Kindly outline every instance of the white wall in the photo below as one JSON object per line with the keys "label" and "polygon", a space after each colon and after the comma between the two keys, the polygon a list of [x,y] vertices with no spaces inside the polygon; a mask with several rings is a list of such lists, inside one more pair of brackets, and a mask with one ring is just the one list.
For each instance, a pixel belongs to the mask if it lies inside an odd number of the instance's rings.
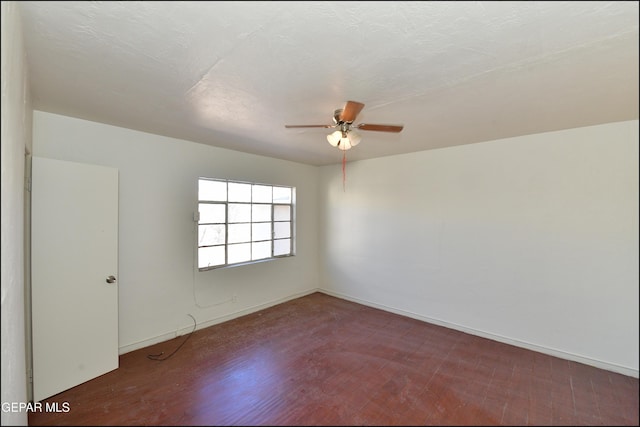
{"label": "white wall", "polygon": [[[319,273],[318,238],[318,168],[281,160],[243,153],[34,110],[34,156],[109,166],[119,169],[119,344],[121,353],[174,337],[177,330],[181,334],[189,332],[194,324],[189,314],[196,318],[200,328],[318,290]],[[297,256],[245,266],[196,272],[196,230],[192,215],[197,209],[197,179],[202,176],[295,186],[297,190]],[[231,300],[235,293],[237,302]]]}
{"label": "white wall", "polygon": [[[346,166],[346,188],[343,192],[341,166],[321,167],[322,246],[321,287],[331,294],[494,339],[638,377],[638,120],[527,136],[350,163]],[[365,149],[366,139],[357,149]]]}
{"label": "white wall", "polygon": [[1,5],[1,86],[2,90],[1,117],[2,128],[1,143],[1,277],[1,391],[3,407],[1,418],[1,425],[27,425],[27,412],[4,411],[4,403],[27,402],[27,383],[25,331],[24,223],[24,184],[25,152],[31,145],[31,107],[20,17],[16,3],[3,1]]}

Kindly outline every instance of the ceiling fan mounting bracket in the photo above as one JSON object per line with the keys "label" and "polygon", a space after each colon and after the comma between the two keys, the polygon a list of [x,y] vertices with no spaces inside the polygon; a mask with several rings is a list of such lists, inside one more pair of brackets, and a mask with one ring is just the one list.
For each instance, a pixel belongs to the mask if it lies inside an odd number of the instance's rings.
{"label": "ceiling fan mounting bracket", "polygon": [[336,109],[334,112],[333,120],[335,124],[335,128],[341,131],[345,135],[350,131],[351,131],[353,121],[344,121],[339,118],[342,114],[344,110],[342,109]]}

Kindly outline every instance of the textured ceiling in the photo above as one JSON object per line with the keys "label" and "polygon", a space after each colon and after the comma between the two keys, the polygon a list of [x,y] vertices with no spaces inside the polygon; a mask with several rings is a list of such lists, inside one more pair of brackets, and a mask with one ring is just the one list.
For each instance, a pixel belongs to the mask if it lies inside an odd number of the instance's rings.
{"label": "textured ceiling", "polygon": [[316,165],[340,163],[342,152],[330,146],[325,137],[332,129],[285,129],[284,124],[332,124],[333,113],[350,99],[366,104],[355,122],[405,125],[400,134],[362,131],[363,141],[346,155],[351,161],[542,132],[638,118],[638,2],[436,1],[349,2],[277,1],[254,2],[86,1],[20,1],[34,109],[42,110],[231,149]]}

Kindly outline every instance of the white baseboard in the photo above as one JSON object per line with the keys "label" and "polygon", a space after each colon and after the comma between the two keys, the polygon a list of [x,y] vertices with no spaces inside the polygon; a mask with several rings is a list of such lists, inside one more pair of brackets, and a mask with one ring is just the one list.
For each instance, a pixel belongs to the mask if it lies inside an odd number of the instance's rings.
{"label": "white baseboard", "polygon": [[414,313],[375,303],[340,293],[324,289],[319,289],[318,291],[334,297],[346,300],[419,320],[429,323],[460,331],[492,340],[503,343],[549,355],[563,359],[572,361],[633,377],[638,378],[640,374],[638,370],[616,365],[606,362],[585,357],[574,354],[513,339],[443,321]]}
{"label": "white baseboard", "polygon": [[[233,313],[211,319],[196,325],[196,330],[202,329],[258,311],[317,292],[321,292],[328,295],[385,311],[412,318],[432,324],[456,330],[514,346],[527,349],[556,357],[581,363],[610,371],[637,378],[639,377],[639,371],[637,370],[585,357],[562,351],[533,344],[470,328],[432,318],[411,312],[364,300],[344,294],[320,288],[316,288],[243,309]],[[175,338],[184,335],[193,331],[193,327],[188,327],[172,331],[158,336],[120,347],[119,354],[123,354]]]}
{"label": "white baseboard", "polygon": [[[197,324],[195,330],[199,330],[258,311],[320,291],[317,287],[313,289],[301,292],[254,306],[245,308],[236,312],[214,318]],[[173,339],[180,336],[190,333],[194,331],[193,326],[169,332],[147,339],[119,347],[119,355],[123,354]]]}

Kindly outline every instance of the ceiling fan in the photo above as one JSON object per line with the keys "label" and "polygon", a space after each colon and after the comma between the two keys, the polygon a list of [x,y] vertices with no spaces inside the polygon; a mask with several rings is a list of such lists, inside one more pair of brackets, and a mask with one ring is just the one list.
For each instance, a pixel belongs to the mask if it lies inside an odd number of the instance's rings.
{"label": "ceiling fan", "polygon": [[353,124],[357,116],[363,108],[365,104],[354,101],[347,101],[343,109],[335,109],[333,119],[334,124],[320,125],[285,125],[285,128],[312,128],[316,127],[325,128],[335,128],[336,130],[327,136],[327,140],[331,145],[344,151],[356,146],[361,140],[361,136],[355,129],[367,131],[377,131],[398,133],[403,129],[403,125],[373,124],[369,124],[363,123]]}

